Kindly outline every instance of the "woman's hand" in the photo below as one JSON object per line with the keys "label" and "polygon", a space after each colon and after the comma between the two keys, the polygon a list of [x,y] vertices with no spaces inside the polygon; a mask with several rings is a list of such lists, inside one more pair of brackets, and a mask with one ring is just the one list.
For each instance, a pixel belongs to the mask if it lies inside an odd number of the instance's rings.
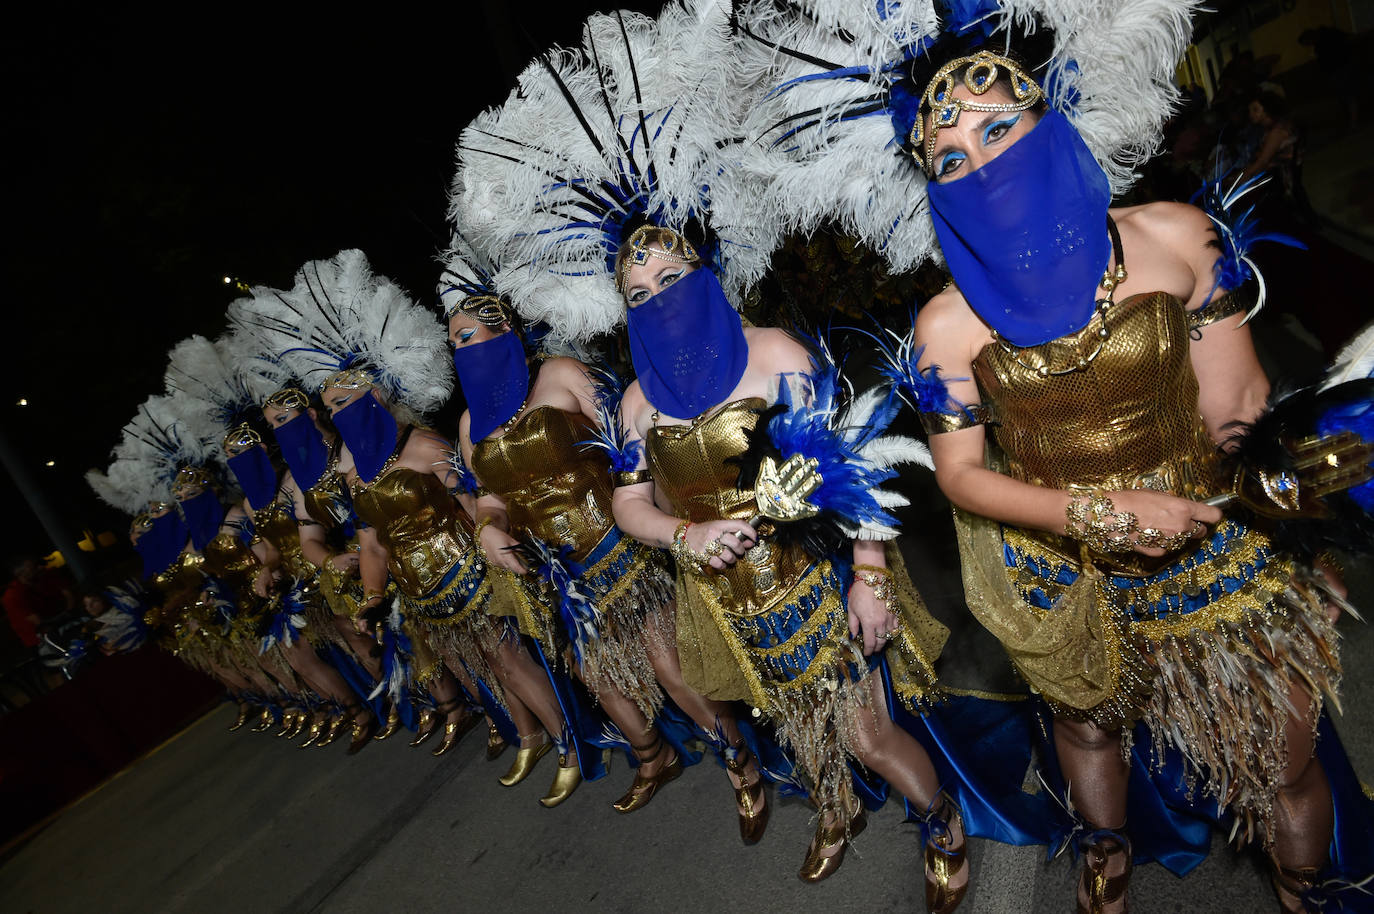
{"label": "woman's hand", "polygon": [[883,649],[899,626],[899,619],[889,608],[887,602],[877,597],[873,588],[856,578],[849,591],[848,598],[848,623],[851,637],[862,641],[864,655],[868,656]]}
{"label": "woman's hand", "polygon": [[267,598],[269,595],[279,576],[277,570],[269,567],[263,567],[258,571],[253,584],[253,589],[256,595],[261,598]]}
{"label": "woman's hand", "polygon": [[690,524],[686,532],[687,545],[697,554],[709,556],[708,566],[718,571],[732,565],[757,543],[758,534],[750,524],[741,520],[716,520]]}
{"label": "woman's hand", "polygon": [[510,548],[518,545],[518,541],[507,532],[488,522],[481,531],[479,538],[480,545],[488,562],[519,575],[526,575],[529,570],[516,553]]}
{"label": "woman's hand", "polygon": [[[1198,539],[1206,535],[1209,526],[1220,522],[1223,516],[1220,509],[1203,503],[1156,491],[1143,489],[1131,489],[1102,493],[1113,505],[1113,510],[1118,514],[1129,512],[1136,517],[1136,530],[1131,539],[1138,539],[1141,531],[1155,530],[1166,537],[1186,532],[1190,539]],[[1133,551],[1149,556],[1158,557],[1166,554],[1165,550],[1152,546],[1134,545]]]}

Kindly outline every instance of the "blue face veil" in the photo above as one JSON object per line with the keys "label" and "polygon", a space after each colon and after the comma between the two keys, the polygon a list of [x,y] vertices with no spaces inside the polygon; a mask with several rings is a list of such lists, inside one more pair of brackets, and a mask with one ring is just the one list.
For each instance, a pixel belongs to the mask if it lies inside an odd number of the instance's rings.
{"label": "blue face veil", "polygon": [[245,494],[249,503],[254,510],[259,510],[272,503],[276,496],[278,487],[276,471],[265,449],[259,445],[250,448],[243,453],[227,459],[228,465]]}
{"label": "blue face veil", "polygon": [[486,438],[493,431],[516,415],[526,401],[529,384],[529,370],[523,344],[516,333],[509,330],[482,342],[453,349],[453,361],[470,415],[470,440],[475,444]]}
{"label": "blue face veil", "polygon": [[307,412],[302,411],[299,415],[282,425],[273,428],[273,433],[279,445],[283,458],[291,472],[296,484],[305,489],[309,489],[317,483],[328,465],[329,448],[314,421]]}
{"label": "blue face veil", "polygon": [[223,520],[225,512],[216,493],[207,487],[200,494],[180,502],[181,509],[185,517],[193,547],[198,551],[202,551],[217,534]]}
{"label": "blue face veil", "polygon": [[739,314],[731,307],[714,273],[706,267],[687,273],[642,304],[627,310],[627,323],[630,351],[635,372],[648,401],[661,413],[680,419],[694,418],[711,407],[723,402],[740,382],[747,364],[748,351]]}
{"label": "blue face veil", "polygon": [[188,534],[188,528],[174,509],[163,515],[152,519],[152,526],[142,533],[134,547],[142,559],[144,577],[152,577],[167,569],[181,552],[185,545]]}
{"label": "blue face veil", "polygon": [[375,478],[396,448],[399,432],[395,419],[376,397],[375,392],[370,390],[335,413],[333,420],[352,456],[360,479],[369,483]]}
{"label": "blue face veil", "polygon": [[1094,314],[1097,289],[1111,256],[1106,213],[1112,197],[1107,177],[1066,117],[1049,109],[1029,132],[997,157],[966,176],[944,184],[929,182],[928,193],[937,237],[955,282],[974,312],[998,334],[1021,348],[1045,343],[1082,329]]}

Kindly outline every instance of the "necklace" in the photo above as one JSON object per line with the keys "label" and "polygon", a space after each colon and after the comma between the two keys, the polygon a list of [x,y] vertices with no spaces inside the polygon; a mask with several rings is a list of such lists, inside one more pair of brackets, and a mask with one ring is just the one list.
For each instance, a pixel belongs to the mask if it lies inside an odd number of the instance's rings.
{"label": "necklace", "polygon": [[1096,359],[1110,335],[1110,330],[1106,322],[1106,313],[1113,306],[1115,289],[1127,280],[1127,275],[1119,232],[1113,220],[1108,215],[1107,226],[1111,240],[1115,269],[1109,264],[1099,284],[1106,294],[1096,302],[1096,307],[1088,323],[1089,327],[1095,319],[1098,323],[1098,328],[1094,334],[1096,345],[1090,353],[1070,357],[1064,365],[1052,365],[1047,351],[1043,361],[1038,364],[1029,363],[1021,358],[1023,350],[1008,343],[993,329],[993,340],[1021,367],[1041,377],[1061,376],[1084,369]]}

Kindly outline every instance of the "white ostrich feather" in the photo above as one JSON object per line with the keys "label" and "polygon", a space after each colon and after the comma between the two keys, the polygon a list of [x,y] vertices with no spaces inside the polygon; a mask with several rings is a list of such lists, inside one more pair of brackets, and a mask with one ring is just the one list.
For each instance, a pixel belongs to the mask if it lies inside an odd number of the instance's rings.
{"label": "white ostrich feather", "polygon": [[555,49],[526,69],[506,103],[477,117],[460,136],[457,173],[450,196],[450,216],[463,234],[499,266],[494,285],[527,320],[547,323],[556,335],[574,341],[612,330],[623,319],[624,307],[609,274],[623,225],[637,214],[647,214],[653,223],[680,230],[691,217],[706,219],[720,239],[722,284],[733,298],[762,275],[779,240],[775,226],[761,221],[749,203],[756,189],[730,178],[741,154],[739,115],[764,72],[731,52],[728,2],[721,0],[667,4],[657,20],[628,13],[591,16],[576,49]]}
{"label": "white ostrich feather", "polygon": [[1342,349],[1333,362],[1321,386],[1321,391],[1341,383],[1371,377],[1374,373],[1374,324],[1369,324],[1355,338]]}

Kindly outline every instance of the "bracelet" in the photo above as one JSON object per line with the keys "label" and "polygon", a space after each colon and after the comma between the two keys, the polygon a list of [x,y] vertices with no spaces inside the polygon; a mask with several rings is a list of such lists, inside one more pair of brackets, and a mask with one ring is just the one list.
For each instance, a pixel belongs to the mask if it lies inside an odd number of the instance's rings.
{"label": "bracelet", "polygon": [[489,515],[478,521],[473,533],[473,542],[476,550],[483,560],[488,560],[486,552],[481,543],[480,537],[483,530],[492,523],[492,519]]}
{"label": "bracelet", "polygon": [[363,602],[365,605],[375,599],[380,601],[385,599],[385,593],[380,591],[365,591]]}
{"label": "bracelet", "polygon": [[856,580],[872,589],[875,597],[891,608],[894,597],[891,574],[889,569],[877,566],[857,564],[853,566]]}
{"label": "bracelet", "polygon": [[1191,529],[1172,534],[1166,534],[1155,528],[1139,528],[1137,516],[1131,512],[1117,512],[1112,501],[1099,490],[1077,491],[1071,490],[1071,497],[1065,509],[1067,521],[1064,534],[1086,544],[1090,550],[1103,554],[1127,552],[1138,546],[1158,548],[1167,552],[1176,550],[1204,529],[1200,522],[1194,521]]}
{"label": "bracelet", "polygon": [[710,557],[696,552],[691,548],[687,541],[687,532],[692,524],[684,521],[678,525],[674,533],[669,549],[670,553],[678,564],[680,569],[701,574]]}
{"label": "bracelet", "polygon": [[653,481],[648,469],[641,469],[633,471],[619,471],[614,473],[614,486],[617,488],[640,484]]}

